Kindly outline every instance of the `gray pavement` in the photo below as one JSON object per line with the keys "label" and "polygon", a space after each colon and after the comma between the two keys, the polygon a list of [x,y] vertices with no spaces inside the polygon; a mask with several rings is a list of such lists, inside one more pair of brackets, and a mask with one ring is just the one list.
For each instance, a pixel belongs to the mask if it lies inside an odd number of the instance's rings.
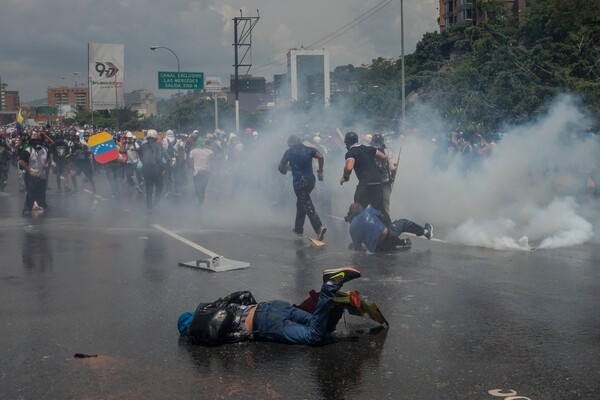
{"label": "gray pavement", "polygon": [[[0,195],[0,399],[231,399],[495,399],[500,398],[527,399],[597,399],[600,392],[600,248],[593,244],[561,249],[527,252],[503,252],[414,238],[412,249],[394,254],[377,255],[348,251],[347,226],[337,218],[323,217],[328,227],[327,247],[317,249],[291,233],[294,203],[271,205],[271,214],[256,205],[256,212],[237,213],[239,206],[228,206],[226,190],[211,190],[204,211],[195,210],[189,197],[165,200],[153,219],[145,216],[143,197],[127,188],[117,200],[106,199],[106,176],[98,175],[99,197],[83,191],[72,197],[48,191],[49,213],[43,218],[20,218],[23,195],[15,190],[14,174],[8,192]],[[340,321],[338,342],[321,348],[270,343],[245,343],[208,348],[190,346],[179,340],[175,322],[180,313],[237,290],[250,289],[258,300],[283,299],[299,303],[311,289],[320,287],[322,269],[351,264],[362,270],[364,277],[345,286],[357,290],[369,301],[377,303],[391,325],[389,331],[367,332],[377,324],[351,315]],[[250,269],[214,274],[177,265],[200,257],[199,250],[154,228],[155,223],[199,245],[232,259],[250,262]],[[334,206],[328,215],[343,216],[346,207]],[[98,354],[94,358],[76,359],[74,353]]]}

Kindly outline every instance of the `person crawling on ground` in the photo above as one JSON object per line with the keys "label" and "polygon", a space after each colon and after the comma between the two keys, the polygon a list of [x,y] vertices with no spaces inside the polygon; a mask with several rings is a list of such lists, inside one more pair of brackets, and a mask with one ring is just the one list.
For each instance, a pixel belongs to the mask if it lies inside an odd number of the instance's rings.
{"label": "person crawling on ground", "polygon": [[431,239],[433,234],[433,227],[429,222],[423,226],[419,225],[412,221],[405,219],[399,219],[386,226],[382,219],[382,212],[370,207],[364,209],[360,203],[353,203],[350,207],[347,215],[345,218],[346,222],[350,223],[349,230],[352,242],[348,247],[352,250],[363,250],[363,243],[370,252],[385,252],[392,251],[407,247],[411,245],[410,238],[403,239],[398,236],[405,232],[411,233],[417,236],[424,236],[428,239]]}

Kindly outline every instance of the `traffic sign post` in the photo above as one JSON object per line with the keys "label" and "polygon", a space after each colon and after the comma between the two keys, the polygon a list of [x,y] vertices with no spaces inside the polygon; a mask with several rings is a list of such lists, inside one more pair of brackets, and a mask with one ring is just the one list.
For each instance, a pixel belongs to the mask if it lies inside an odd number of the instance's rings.
{"label": "traffic sign post", "polygon": [[164,72],[158,71],[158,89],[169,89],[200,90],[204,89],[204,74],[201,72]]}

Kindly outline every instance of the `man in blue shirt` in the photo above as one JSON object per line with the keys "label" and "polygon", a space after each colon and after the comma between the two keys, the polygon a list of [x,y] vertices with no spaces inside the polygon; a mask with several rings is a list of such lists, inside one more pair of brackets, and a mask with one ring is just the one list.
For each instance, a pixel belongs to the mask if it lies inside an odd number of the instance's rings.
{"label": "man in blue shirt", "polygon": [[354,250],[361,250],[363,243],[370,252],[392,251],[412,244],[409,239],[403,239],[399,238],[401,233],[406,232],[431,239],[433,232],[432,224],[426,223],[423,227],[407,219],[398,219],[391,223],[388,228],[382,221],[382,212],[371,207],[364,209],[360,203],[355,203],[351,205],[345,220],[350,223],[349,231],[352,239],[350,248]]}
{"label": "man in blue shirt", "polygon": [[317,235],[317,239],[322,241],[327,230],[323,225],[315,209],[312,201],[310,195],[315,186],[315,177],[313,173],[312,160],[317,158],[318,164],[317,174],[319,181],[323,182],[323,172],[324,158],[321,153],[314,148],[306,146],[300,142],[299,136],[291,135],[287,142],[289,148],[284,154],[279,164],[278,169],[280,173],[285,175],[288,170],[288,165],[292,172],[294,191],[297,197],[295,226],[293,230],[296,234],[302,235],[306,216],[308,216],[312,226]]}

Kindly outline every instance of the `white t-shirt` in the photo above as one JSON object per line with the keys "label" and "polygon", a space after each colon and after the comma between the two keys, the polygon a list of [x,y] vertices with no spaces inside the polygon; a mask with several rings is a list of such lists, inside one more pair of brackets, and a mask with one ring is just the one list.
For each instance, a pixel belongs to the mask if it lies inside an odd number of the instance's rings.
{"label": "white t-shirt", "polygon": [[190,151],[189,158],[193,162],[194,176],[196,176],[199,172],[206,171],[210,170],[213,153],[213,151],[209,149],[205,148],[195,148]]}
{"label": "white t-shirt", "polygon": [[139,152],[140,146],[136,143],[127,143],[126,145],[125,143],[125,148],[127,156],[127,163],[129,164],[133,164],[133,163],[137,164],[139,160]]}

